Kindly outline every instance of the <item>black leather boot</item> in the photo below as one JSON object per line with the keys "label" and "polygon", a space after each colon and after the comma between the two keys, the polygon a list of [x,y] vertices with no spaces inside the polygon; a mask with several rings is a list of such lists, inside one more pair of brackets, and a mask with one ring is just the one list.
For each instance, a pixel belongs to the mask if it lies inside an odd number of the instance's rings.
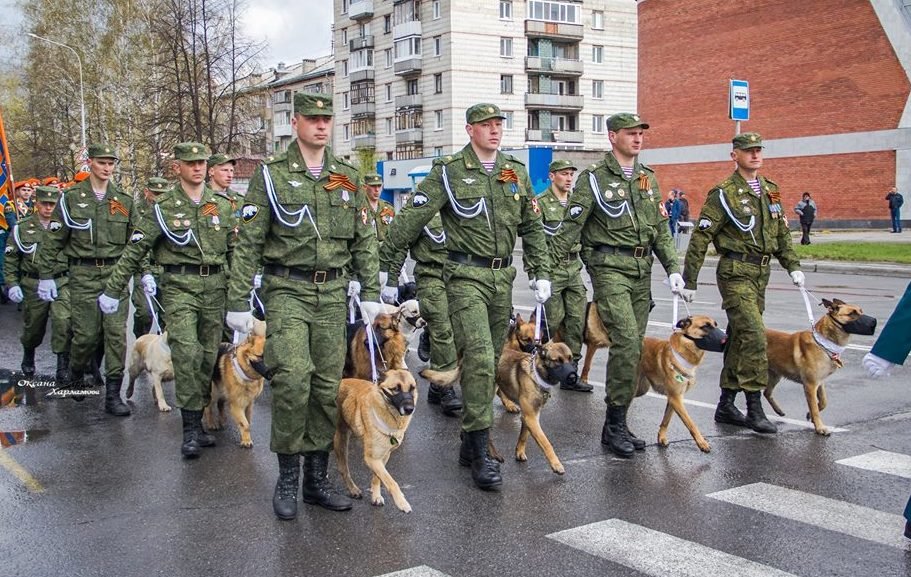
{"label": "black leather boot", "polygon": [[471,466],[472,479],[477,487],[483,490],[498,490],[502,484],[499,463],[488,455],[489,429],[483,429],[474,431],[463,432],[459,461],[462,466]]}
{"label": "black leather boot", "polygon": [[734,403],[738,390],[722,388],[719,402],[714,415],[714,420],[719,423],[729,424],[742,427],[747,427],[746,418]]}
{"label": "black leather boot", "polygon": [[198,431],[197,424],[201,419],[202,411],[194,411],[185,409],[181,409],[183,439],[181,449],[181,453],[185,459],[194,459],[198,457],[200,453],[200,446],[198,442]]}
{"label": "black leather boot", "polygon": [[[84,389],[86,385],[84,378],[84,374],[82,370],[70,368],[68,378],[65,382],[66,384],[59,388],[68,389]],[[85,400],[85,395],[75,395],[69,397],[77,402],[81,402]]]}
{"label": "black leather boot", "polygon": [[756,390],[755,392],[746,392],[747,404],[746,426],[755,431],[761,433],[772,434],[777,433],[777,426],[772,422],[768,420],[763,410],[761,392]]}
{"label": "black leather boot", "polygon": [[646,446],[646,442],[638,437],[631,431],[627,427],[626,431],[628,437],[634,448],[634,450],[639,451],[645,450]]}
{"label": "black leather boot", "polygon": [[429,332],[426,327],[422,333],[419,339],[419,343],[417,351],[418,356],[422,361],[426,362],[430,360],[430,351],[431,345],[429,336]]}
{"label": "black leather boot", "polygon": [[55,378],[57,383],[67,383],[69,380],[69,353],[64,352],[57,354],[57,358]]}
{"label": "black leather boot", "polygon": [[462,402],[453,386],[441,387],[431,384],[428,391],[428,404],[439,404],[442,411],[446,416],[458,416],[458,412],[462,410],[463,406]]}
{"label": "black leather boot", "polygon": [[122,401],[120,393],[122,386],[123,377],[116,375],[105,380],[105,401],[104,408],[105,412],[115,416],[129,416],[131,412],[130,408]]}
{"label": "black leather boot", "polygon": [[300,454],[282,454],[278,453],[279,477],[277,481],[273,498],[273,508],[276,516],[283,520],[292,520],[296,518],[298,510],[297,500],[300,483]]}
{"label": "black leather boot", "polygon": [[635,451],[634,446],[629,438],[626,426],[626,419],[627,407],[623,406],[608,406],[606,418],[602,431],[601,442],[609,448],[615,455],[626,458],[632,457]]}
{"label": "black leather boot", "polygon": [[346,511],[351,509],[353,504],[350,498],[338,492],[329,480],[327,475],[329,453],[325,451],[304,452],[304,481],[302,491],[303,501],[308,504],[315,504],[333,511]]}
{"label": "black leather boot", "polygon": [[28,377],[34,376],[35,372],[35,348],[25,348],[23,351],[23,356],[21,364],[21,369],[23,374]]}

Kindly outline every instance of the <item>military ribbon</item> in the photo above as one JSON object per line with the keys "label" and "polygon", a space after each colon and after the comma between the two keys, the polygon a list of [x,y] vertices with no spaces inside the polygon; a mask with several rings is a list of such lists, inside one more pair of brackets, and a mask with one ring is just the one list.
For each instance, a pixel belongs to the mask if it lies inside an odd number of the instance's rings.
{"label": "military ribbon", "polygon": [[335,173],[330,173],[329,181],[323,188],[330,191],[335,190],[340,187],[352,192],[357,192],[357,187],[347,176],[347,175]]}
{"label": "military ribbon", "polygon": [[219,213],[217,204],[213,202],[209,202],[204,204],[201,211],[204,216],[219,216]]}
{"label": "military ribbon", "polygon": [[638,184],[640,191],[644,191],[649,189],[649,178],[645,173],[641,173],[638,179]]}
{"label": "military ribbon", "polygon": [[513,169],[509,168],[502,168],[497,180],[501,182],[505,182],[518,183],[519,179],[517,173]]}
{"label": "military ribbon", "polygon": [[115,199],[112,199],[109,204],[109,210],[111,215],[118,213],[125,217],[129,217],[129,213],[125,206],[122,203]]}

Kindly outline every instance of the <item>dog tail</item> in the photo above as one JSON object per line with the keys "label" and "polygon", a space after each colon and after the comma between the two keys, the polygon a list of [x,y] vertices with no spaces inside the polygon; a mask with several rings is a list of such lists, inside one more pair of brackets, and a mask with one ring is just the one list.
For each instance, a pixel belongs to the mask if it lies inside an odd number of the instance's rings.
{"label": "dog tail", "polygon": [[450,387],[460,380],[461,374],[461,363],[456,368],[446,371],[438,371],[430,369],[425,369],[420,372],[420,375],[435,386]]}

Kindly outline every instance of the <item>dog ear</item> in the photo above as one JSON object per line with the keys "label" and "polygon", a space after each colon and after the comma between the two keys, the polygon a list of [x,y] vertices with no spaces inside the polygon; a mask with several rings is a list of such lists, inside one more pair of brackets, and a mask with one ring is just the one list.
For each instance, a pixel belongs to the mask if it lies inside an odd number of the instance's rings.
{"label": "dog ear", "polygon": [[838,306],[840,306],[845,304],[847,304],[842,301],[836,298],[831,302],[835,305]]}
{"label": "dog ear", "polygon": [[835,304],[833,302],[823,298],[821,301],[823,306],[830,310],[834,309],[835,308]]}
{"label": "dog ear", "polygon": [[525,321],[522,318],[521,314],[519,313],[518,312],[515,316],[515,325],[524,324]]}
{"label": "dog ear", "polygon": [[676,327],[677,328],[683,330],[687,329],[692,323],[692,318],[690,317],[686,317],[677,322]]}

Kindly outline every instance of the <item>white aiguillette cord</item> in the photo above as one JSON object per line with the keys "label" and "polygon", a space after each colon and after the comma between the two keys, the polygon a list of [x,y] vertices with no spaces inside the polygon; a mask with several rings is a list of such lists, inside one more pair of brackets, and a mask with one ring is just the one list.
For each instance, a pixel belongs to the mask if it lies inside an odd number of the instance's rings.
{"label": "white aiguillette cord", "polygon": [[349,298],[349,320],[353,325],[354,319],[354,305],[361,309],[361,312],[366,329],[368,348],[370,352],[371,372],[372,382],[378,385],[378,374],[375,357],[378,353],[381,360],[385,366],[385,361],[382,356],[382,352],[376,346],[374,330],[372,325],[373,319],[370,319],[361,306],[361,302],[357,294]]}
{"label": "white aiguillette cord", "polygon": [[152,324],[149,333],[150,334],[154,333],[160,335],[162,332],[159,320],[159,316],[156,310],[155,304],[163,311],[164,310],[160,303],[153,295],[144,292],[145,297],[152,319]]}
{"label": "white aiguillette cord", "polygon": [[[316,233],[318,239],[322,240],[319,230],[311,213],[308,205],[303,205],[303,207],[297,211],[292,212],[285,209],[281,204],[274,189],[274,184],[268,166],[262,164],[265,187],[268,199],[277,220],[286,227],[295,228],[299,226],[305,216],[308,218]],[[286,216],[288,219],[297,218],[294,222],[285,219]]]}

